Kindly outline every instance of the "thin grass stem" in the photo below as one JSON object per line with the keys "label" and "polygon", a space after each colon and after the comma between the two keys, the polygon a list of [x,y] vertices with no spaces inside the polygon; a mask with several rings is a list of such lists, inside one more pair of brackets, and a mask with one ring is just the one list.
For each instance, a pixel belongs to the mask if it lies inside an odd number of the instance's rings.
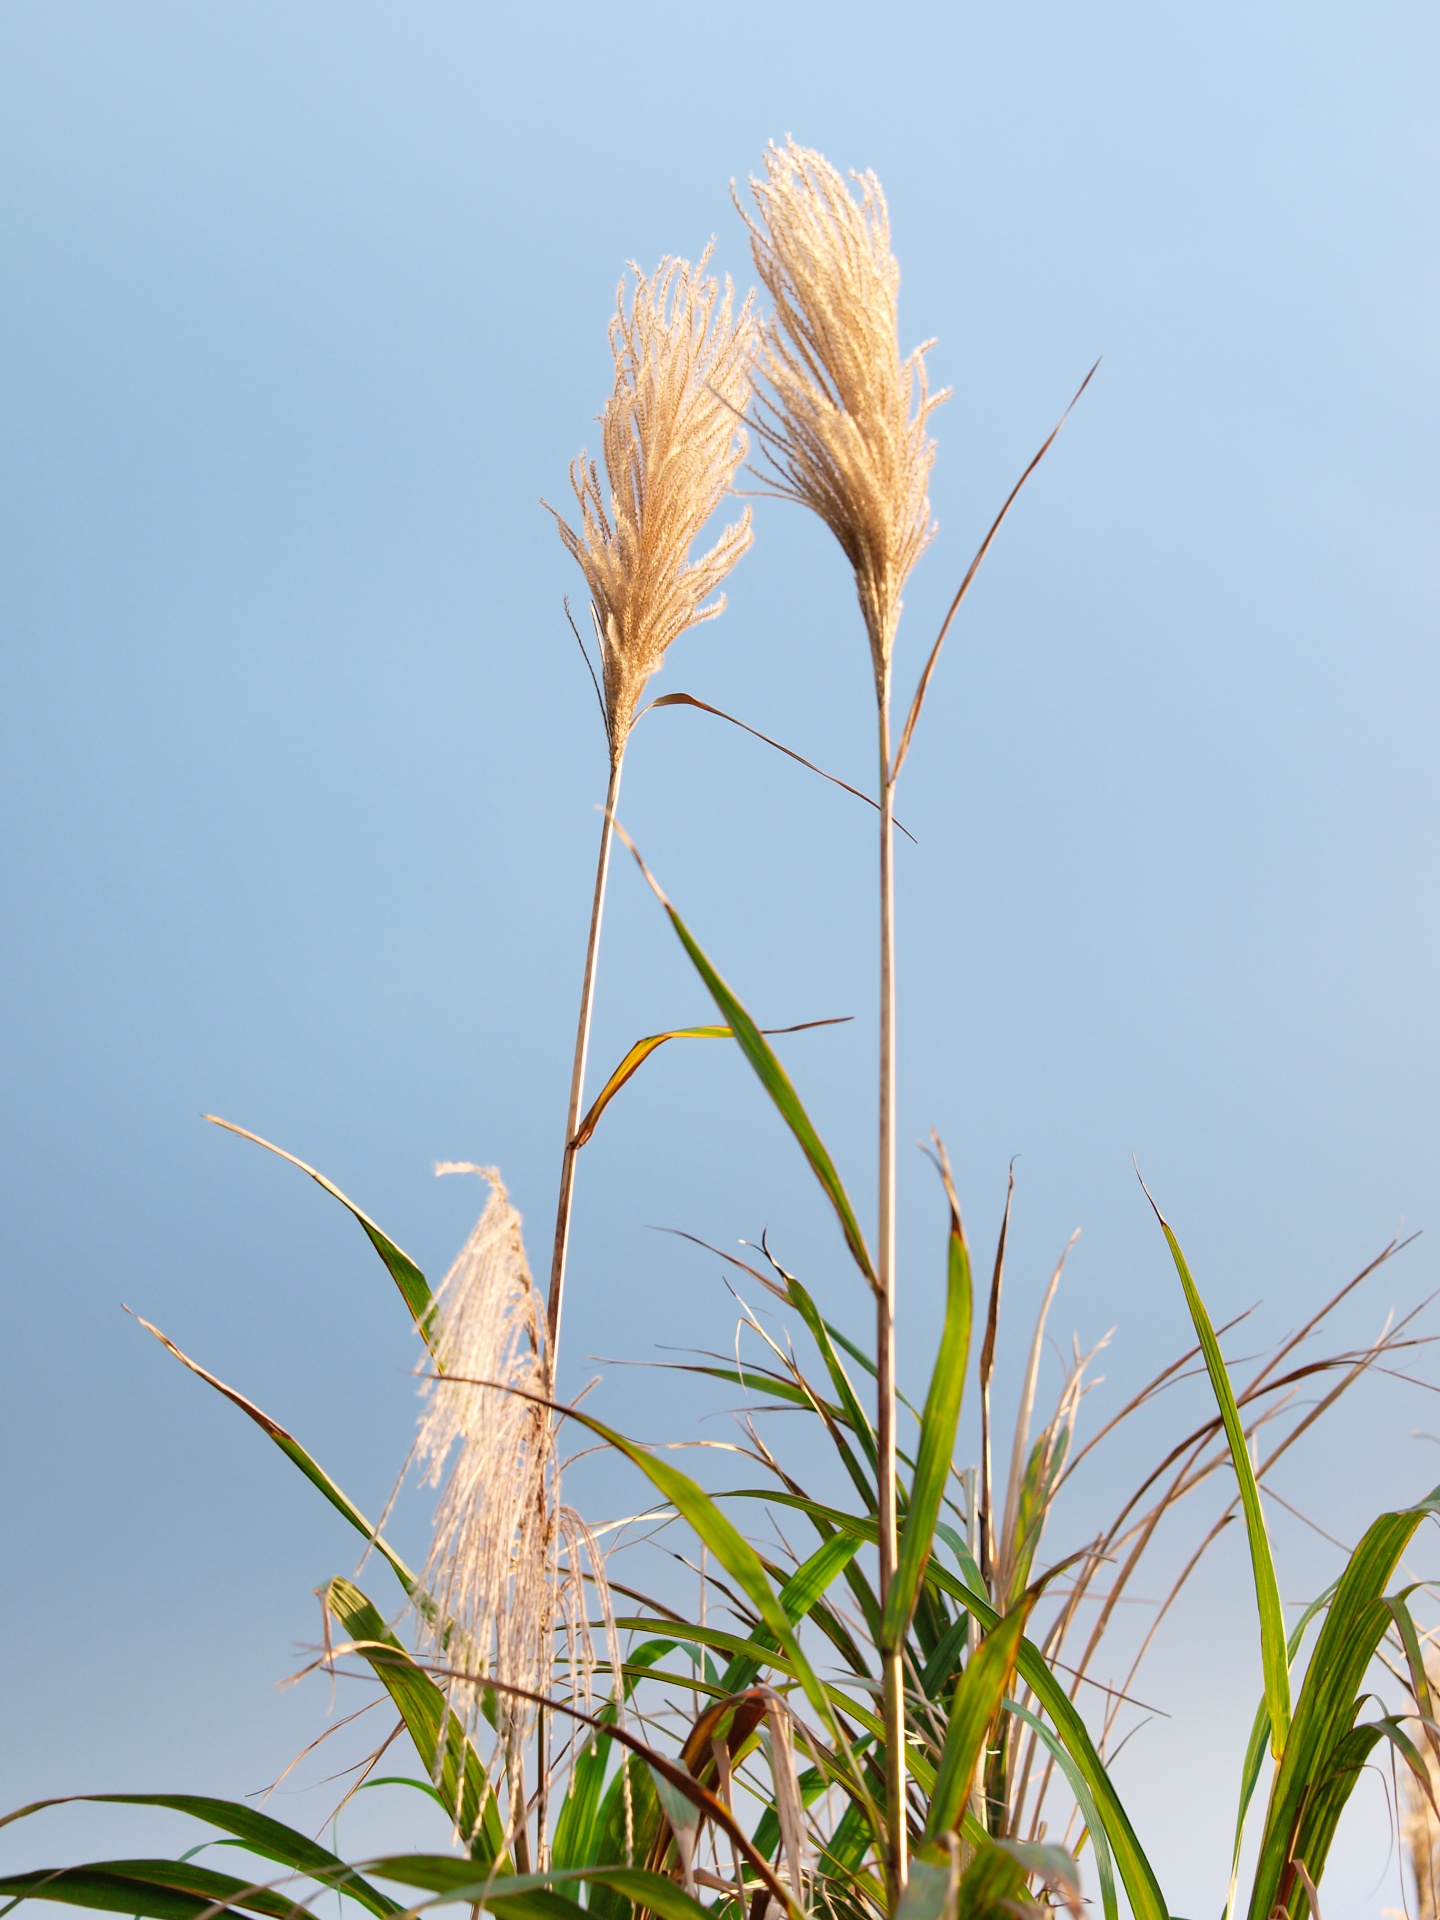
{"label": "thin grass stem", "polygon": [[624,758],[622,749],[613,759],[602,825],[575,1047],[559,1192],[547,1309],[549,1359],[552,1383],[556,1377],[564,1288],[573,1205],[576,1162],[579,1150],[576,1140],[583,1113],[584,1085],[593,1010],[598,957],[614,822]]}
{"label": "thin grass stem", "polygon": [[[891,771],[889,663],[878,679],[881,804],[880,835],[880,1003],[876,1337],[879,1572],[879,1600],[882,1616],[897,1563],[895,1325],[896,1053],[894,903],[894,785]],[[886,1870],[891,1913],[896,1911],[908,1877],[907,1787],[903,1644],[881,1647],[888,1840]]]}

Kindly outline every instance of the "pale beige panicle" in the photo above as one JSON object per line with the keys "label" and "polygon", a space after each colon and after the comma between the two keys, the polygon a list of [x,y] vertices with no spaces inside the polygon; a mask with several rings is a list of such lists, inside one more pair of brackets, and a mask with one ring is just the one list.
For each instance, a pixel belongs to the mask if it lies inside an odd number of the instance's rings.
{"label": "pale beige panicle", "polygon": [[749,508],[724,529],[714,546],[691,562],[690,549],[724,498],[748,449],[740,418],[748,405],[755,336],[751,297],[733,314],[733,289],[706,275],[710,247],[696,265],[668,256],[650,278],[638,273],[628,299],[623,279],[609,333],[615,366],[614,389],[600,418],[605,477],[583,452],[569,474],[582,517],[578,532],[557,514],[560,536],[585,573],[596,615],[611,756],[618,763],[643,688],[677,635],[724,610],[724,595],[710,599],[751,540]]}
{"label": "pale beige panicle", "polygon": [[764,179],[750,182],[758,218],[745,214],[757,271],[774,304],[773,316],[762,323],[759,370],[769,385],[762,436],[777,491],[811,508],[831,528],[853,568],[879,685],[888,669],[906,579],[934,533],[927,490],[935,449],[926,432],[930,414],[949,394],[928,392],[924,359],[929,342],[901,360],[898,332],[899,267],[892,255],[886,201],[874,173],[855,176],[858,200],[833,165],[792,140],[766,151]]}
{"label": "pale beige panicle", "polygon": [[[553,1414],[545,1402],[551,1395],[544,1308],[528,1269],[518,1214],[495,1170],[448,1164],[437,1171],[480,1172],[491,1186],[490,1200],[436,1295],[438,1374],[427,1379],[417,1452],[423,1478],[437,1485],[450,1465],[435,1516],[434,1539],[419,1585],[429,1603],[418,1615],[421,1640],[447,1673],[445,1685],[452,1709],[472,1732],[478,1729],[486,1676],[531,1693],[549,1692],[556,1627],[568,1642],[573,1690],[586,1702],[594,1661],[583,1595],[582,1555],[603,1591],[603,1560],[582,1521],[561,1505]],[[534,1708],[497,1693],[497,1724],[514,1793]]]}

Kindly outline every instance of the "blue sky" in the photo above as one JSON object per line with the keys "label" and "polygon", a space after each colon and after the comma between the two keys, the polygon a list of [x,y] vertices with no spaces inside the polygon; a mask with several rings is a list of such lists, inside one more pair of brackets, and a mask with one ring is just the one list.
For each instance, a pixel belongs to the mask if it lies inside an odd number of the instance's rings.
{"label": "blue sky", "polygon": [[[248,1427],[164,1357],[119,1309],[123,1300],[298,1431],[366,1507],[383,1503],[414,1430],[413,1352],[395,1298],[350,1221],[290,1169],[199,1121],[217,1110],[321,1166],[439,1277],[480,1196],[430,1175],[436,1159],[498,1161],[541,1246],[556,1170],[605,751],[560,600],[580,585],[547,517],[609,385],[605,327],[623,264],[704,247],[745,287],[750,264],[728,191],[789,131],[845,167],[874,167],[890,199],[906,343],[935,336],[938,537],[908,590],[897,676],[906,682],[993,511],[1098,355],[1100,372],[998,542],[952,639],[901,792],[902,1136],[946,1135],[977,1248],[992,1244],[1010,1156],[1019,1154],[1012,1349],[1069,1230],[1083,1226],[1056,1324],[1110,1343],[1105,1405],[1182,1342],[1182,1306],[1130,1165],[1137,1155],[1219,1318],[1258,1302],[1255,1345],[1281,1334],[1404,1225],[1432,1230],[1357,1303],[1342,1337],[1366,1337],[1433,1287],[1439,1168],[1436,828],[1437,20],[1426,6],[780,6],[758,13],[313,4],[11,5],[0,17],[0,589],[5,1039],[3,1189],[10,1276],[3,1379],[3,1796],[178,1783],[237,1793],[265,1784],[324,1720],[323,1688],[274,1691],[319,1629],[312,1588],[354,1562],[350,1540]],[[795,1038],[785,1056],[857,1192],[870,1184],[873,840],[865,810],[713,720],[675,710],[644,721],[628,763],[623,819],[714,958],[767,1025],[851,1013],[854,1025]],[[718,1263],[646,1229],[671,1224],[727,1246],[762,1229],[858,1331],[865,1309],[794,1153],[727,1048],[669,1048],[622,1097],[582,1164],[564,1365],[646,1438],[691,1426],[692,1389],[610,1363],[731,1338]],[[873,776],[867,653],[839,552],[799,511],[764,500],[724,618],[680,641],[657,688],[712,699],[858,784]],[[1138,1738],[1126,1787],[1181,1907],[1218,1898],[1224,1860],[1195,1861],[1172,1781],[1225,1818],[1257,1677],[1240,1542],[1225,1540],[1157,1655],[1149,1690],[1174,1716]],[[1373,1387],[1287,1469],[1283,1494],[1338,1537],[1438,1479],[1425,1393]],[[595,1029],[597,1071],[642,1033],[707,1016],[698,987],[634,872],[617,869]],[[932,1175],[906,1153],[901,1241],[904,1378],[920,1387],[936,1325],[943,1221]],[[1379,1797],[1341,1864],[1341,1905],[1388,1900]],[[1287,1600],[1323,1585],[1330,1549],[1277,1513]],[[95,1814],[10,1843],[8,1858],[114,1838],[118,1823]],[[597,1519],[640,1502],[622,1476],[581,1477]],[[1232,1684],[1203,1683],[1199,1655],[1232,1658]]]}

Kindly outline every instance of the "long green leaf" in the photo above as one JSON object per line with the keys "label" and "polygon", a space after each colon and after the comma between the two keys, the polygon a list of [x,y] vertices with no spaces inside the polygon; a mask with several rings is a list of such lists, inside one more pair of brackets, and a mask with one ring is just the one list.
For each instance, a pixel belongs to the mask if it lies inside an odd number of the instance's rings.
{"label": "long green leaf", "polygon": [[1287,1920],[1310,1920],[1313,1909],[1305,1883],[1297,1868],[1303,1864],[1312,1886],[1318,1887],[1328,1859],[1328,1855],[1341,1815],[1383,1730],[1372,1724],[1351,1728],[1336,1744],[1328,1771],[1313,1784],[1293,1849],[1293,1879],[1287,1894],[1285,1909]]}
{"label": "long green leaf", "polygon": [[[610,1756],[610,1743],[597,1734],[577,1752],[571,1766],[564,1797],[555,1822],[552,1852],[553,1865],[559,1869],[592,1864],[594,1844]],[[608,1701],[597,1717],[609,1721],[615,1717],[614,1703]]]}
{"label": "long green leaf", "polygon": [[569,1407],[564,1412],[631,1461],[678,1512],[749,1599],[787,1657],[800,1685],[832,1734],[836,1731],[827,1695],[813,1671],[758,1554],[706,1492],[685,1473],[577,1407]]}
{"label": "long green leaf", "polygon": [[474,1863],[448,1855],[403,1854],[383,1857],[366,1864],[379,1877],[439,1895],[444,1901],[465,1900],[502,1915],[524,1896],[562,1886],[603,1886],[667,1920],[709,1920],[708,1910],[664,1875],[641,1868],[614,1866],[576,1868],[544,1874],[488,1879],[475,1873]]}
{"label": "long green leaf", "polygon": [[1071,1898],[1078,1897],[1078,1873],[1075,1861],[1063,1848],[1048,1844],[986,1839],[977,1847],[975,1856],[960,1882],[958,1909],[959,1920],[1011,1920],[1029,1905],[1023,1898],[1028,1880],[1037,1876],[1047,1886],[1064,1888]]}
{"label": "long green leaf", "polygon": [[1257,1482],[1240,1414],[1214,1329],[1177,1239],[1142,1182],[1142,1187],[1167,1240],[1198,1338],[1224,1427],[1246,1522],[1259,1617],[1263,1676],[1270,1723],[1271,1752],[1278,1762],[1283,1755],[1290,1727],[1290,1687],[1283,1610]]}
{"label": "long green leaf", "polygon": [[[780,1590],[779,1601],[790,1621],[796,1624],[808,1615],[835,1579],[843,1573],[859,1549],[860,1542],[852,1537],[834,1533],[795,1572]],[[719,1682],[723,1693],[735,1693],[752,1684],[761,1671],[761,1662],[751,1655],[739,1654],[732,1661]],[[754,1644],[763,1647],[769,1630],[762,1627],[754,1637]]]}
{"label": "long green leaf", "polygon": [[582,1121],[571,1144],[576,1149],[589,1143],[606,1108],[650,1056],[668,1041],[685,1038],[725,1039],[732,1037],[730,1028],[723,1026],[710,1025],[668,1030],[643,1037],[630,1048],[606,1081]]}
{"label": "long green leaf", "polygon": [[[576,1762],[585,1768],[578,1781],[573,1777],[556,1824],[552,1869],[602,1866],[627,1856],[627,1847],[642,1859],[647,1856],[662,1817],[652,1774],[640,1757],[621,1750],[621,1764],[606,1788],[605,1781],[612,1740],[598,1733]],[[676,1646],[671,1639],[654,1639],[632,1647],[623,1678],[625,1699],[631,1699],[640,1678]],[[591,1888],[590,1910],[615,1919],[631,1911],[630,1903],[602,1886]],[[606,1703],[597,1718],[612,1725],[618,1718],[613,1700]],[[627,1773],[631,1784],[628,1798],[624,1787]]]}
{"label": "long green leaf", "polygon": [[911,1862],[909,1876],[894,1920],[956,1920],[959,1882],[958,1856],[939,1862],[917,1854]]}
{"label": "long green leaf", "polygon": [[[1291,1736],[1272,1783],[1249,1905],[1250,1920],[1267,1920],[1277,1903],[1283,1904],[1295,1884],[1293,1863],[1300,1846],[1303,1821],[1320,1818],[1313,1808],[1318,1795],[1337,1815],[1347,1771],[1345,1756],[1370,1663],[1392,1618],[1384,1598],[1385,1587],[1424,1516],[1440,1514],[1439,1488],[1410,1509],[1380,1515],[1370,1526],[1347,1563],[1328,1608],[1297,1702]],[[1320,1863],[1306,1857],[1307,1870],[1318,1880]]]}
{"label": "long green leaf", "polygon": [[0,1828],[54,1806],[82,1803],[132,1805],[164,1808],[198,1819],[238,1838],[254,1854],[337,1887],[378,1917],[399,1913],[397,1904],[367,1882],[336,1855],[305,1835],[255,1809],[219,1798],[182,1794],[111,1793],[63,1796],[35,1802],[0,1819]]}
{"label": "long green leaf", "polygon": [[427,1775],[433,1780],[458,1831],[468,1842],[473,1859],[489,1865],[501,1858],[503,1835],[495,1798],[481,1761],[436,1683],[414,1660],[386,1626],[377,1609],[354,1583],[337,1577],[323,1590],[324,1603],[349,1636],[355,1652],[370,1665],[400,1712]]}
{"label": "long green leaf", "polygon": [[395,1282],[419,1332],[435,1358],[431,1329],[433,1298],[427,1280],[414,1261],[397,1246],[362,1209],[314,1167],[262,1137],[217,1115],[205,1114],[205,1120],[265,1148],[299,1169],[340,1202],[359,1223]]}
{"label": "long green leaf", "polygon": [[416,1576],[350,1499],[289,1432],[256,1405],[184,1353],[165,1333],[137,1314],[137,1323],[150,1332],[173,1357],[239,1408],[265,1433],[302,1473],[390,1565],[408,1594],[415,1593]]}
{"label": "long green leaf", "polygon": [[[1267,1703],[1262,1696],[1256,1711],[1243,1767],[1232,1859],[1232,1872],[1225,1910],[1225,1920],[1233,1912],[1245,1827],[1249,1809],[1263,1764],[1269,1720]],[[1287,1650],[1288,1663],[1293,1668],[1306,1632],[1314,1617],[1321,1612],[1333,1597],[1337,1583],[1333,1583],[1307,1607],[1288,1639]]]}
{"label": "long green leaf", "polygon": [[887,1597],[882,1623],[882,1645],[890,1650],[900,1646],[909,1628],[932,1547],[945,1489],[951,1472],[955,1437],[961,1409],[972,1323],[972,1285],[968,1250],[958,1212],[952,1206],[948,1242],[946,1313],[939,1347],[921,1422],[919,1448],[894,1576]]}
{"label": "long green leaf", "polygon": [[1060,1768],[1074,1796],[1095,1854],[1097,1876],[1100,1882],[1102,1910],[1106,1920],[1118,1920],[1114,1862],[1105,1828],[1085,1778],[1072,1757],[1053,1731],[1037,1716],[1015,1701],[1006,1700],[1005,1711],[1029,1726]]}
{"label": "long green leaf", "polygon": [[[872,1471],[878,1458],[878,1447],[873,1426],[856,1393],[838,1352],[833,1331],[821,1315],[811,1295],[797,1277],[780,1269],[787,1297],[800,1315],[815,1344],[849,1424],[863,1448]],[[875,1493],[872,1487],[862,1483],[862,1497],[866,1497],[871,1511],[875,1509]]]}
{"label": "long green leaf", "polygon": [[249,1882],[197,1866],[194,1862],[142,1859],[88,1863],[84,1865],[0,1876],[0,1893],[16,1900],[43,1899],[71,1905],[145,1916],[150,1920],[199,1920],[208,1912],[228,1913],[241,1909],[264,1916],[266,1920],[294,1920],[297,1898],[254,1886]]}
{"label": "long green leaf", "polygon": [[632,842],[616,824],[616,828],[669,916],[674,930],[739,1045],[804,1154],[835,1211],[853,1258],[873,1288],[879,1284],[854,1211],[828,1152],[808,1116],[790,1080],[749,1013],[717,971],[646,868]]}
{"label": "long green leaf", "polygon": [[922,1844],[932,1844],[956,1827],[967,1803],[988,1732],[995,1719],[1011,1679],[1035,1595],[1029,1593],[985,1635],[965,1667],[954,1695],[940,1764],[928,1812]]}

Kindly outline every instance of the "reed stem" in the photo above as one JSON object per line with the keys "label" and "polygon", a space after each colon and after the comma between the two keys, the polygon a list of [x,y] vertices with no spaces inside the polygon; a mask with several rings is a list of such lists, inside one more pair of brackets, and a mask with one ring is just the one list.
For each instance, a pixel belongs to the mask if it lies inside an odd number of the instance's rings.
{"label": "reed stem", "polygon": [[578,1149],[574,1143],[582,1120],[584,1085],[594,999],[598,953],[613,832],[613,821],[620,787],[624,748],[612,763],[601,834],[577,1031],[559,1193],[547,1308],[548,1339],[552,1392],[557,1378],[558,1348]]}
{"label": "reed stem", "polygon": [[[877,1327],[876,1344],[880,1607],[883,1615],[898,1556],[896,1502],[895,1271],[895,1208],[896,1152],[894,922],[894,783],[891,770],[890,673],[887,661],[879,687],[880,829],[880,982]],[[908,1878],[907,1789],[902,1644],[881,1647],[888,1840],[886,1866],[888,1905],[894,1915]]]}

